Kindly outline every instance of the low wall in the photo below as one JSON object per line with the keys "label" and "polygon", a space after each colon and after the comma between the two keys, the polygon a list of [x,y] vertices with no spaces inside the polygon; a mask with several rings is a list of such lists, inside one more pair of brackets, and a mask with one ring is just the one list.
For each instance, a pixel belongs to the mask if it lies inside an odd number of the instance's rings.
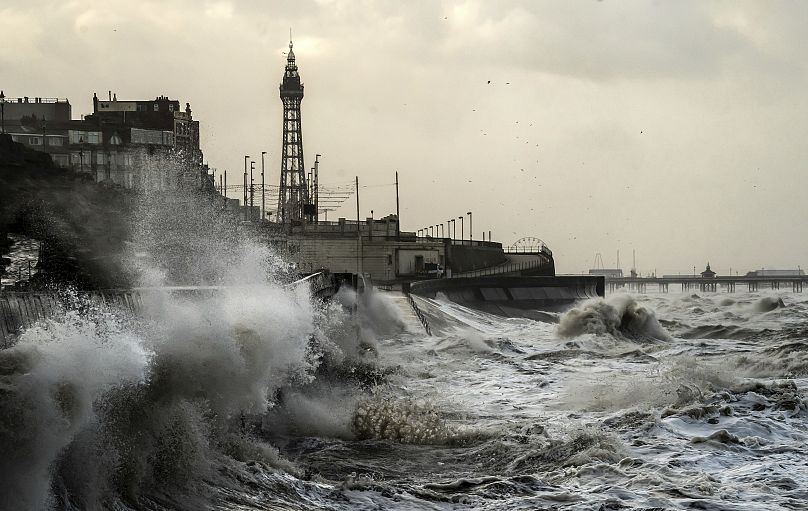
{"label": "low wall", "polygon": [[[38,321],[52,316],[66,308],[73,308],[77,299],[76,295],[51,293],[21,292],[2,292],[0,296],[0,348],[6,348],[10,346],[17,335],[23,330],[32,326]],[[90,301],[136,311],[142,306],[140,294],[136,291],[120,290],[92,292],[81,297],[89,297]]]}
{"label": "low wall", "polygon": [[413,283],[410,288],[413,294],[433,298],[439,293],[459,304],[494,314],[507,317],[527,317],[544,320],[548,318],[539,311],[553,312],[565,310],[577,301],[604,296],[605,288],[605,281],[603,276],[571,275],[569,276],[548,276],[518,277],[512,276],[480,277],[430,280]]}
{"label": "low wall", "polygon": [[[81,309],[94,303],[137,313],[143,310],[143,294],[151,292],[164,292],[181,295],[202,295],[219,292],[223,288],[216,286],[178,286],[176,287],[123,289],[72,293],[42,292],[0,292],[0,349],[11,347],[20,332],[34,325],[37,321],[51,317],[64,310]],[[313,296],[323,300],[328,300],[343,286],[353,287],[361,292],[364,288],[364,284],[356,274],[319,272],[291,282],[288,286],[308,285]]]}

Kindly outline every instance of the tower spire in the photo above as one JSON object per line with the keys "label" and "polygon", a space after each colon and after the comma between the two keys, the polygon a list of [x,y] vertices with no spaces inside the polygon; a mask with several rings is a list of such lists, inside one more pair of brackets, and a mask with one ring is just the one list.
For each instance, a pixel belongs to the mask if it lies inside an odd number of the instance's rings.
{"label": "tower spire", "polygon": [[280,85],[280,98],[283,103],[283,133],[280,180],[280,186],[276,219],[285,224],[303,220],[307,213],[306,206],[309,202],[308,191],[303,154],[301,112],[301,104],[304,93],[294,55],[290,29],[289,51],[283,79]]}

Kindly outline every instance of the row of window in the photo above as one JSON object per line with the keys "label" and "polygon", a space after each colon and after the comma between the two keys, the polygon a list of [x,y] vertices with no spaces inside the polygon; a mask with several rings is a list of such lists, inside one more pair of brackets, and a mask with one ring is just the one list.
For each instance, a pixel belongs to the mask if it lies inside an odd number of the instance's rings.
{"label": "row of window", "polygon": [[[174,133],[170,131],[147,130],[131,128],[131,142],[135,144],[144,144],[174,146]],[[70,144],[74,145],[78,144],[83,145],[100,145],[102,142],[102,133],[98,131],[87,131],[69,130],[67,139]],[[12,135],[12,141],[33,146],[39,146],[43,145],[43,136]],[[64,137],[56,136],[47,136],[45,140],[45,145],[52,146],[63,146],[65,141]],[[122,139],[115,133],[108,142],[112,145],[118,145],[122,144]]]}
{"label": "row of window", "polygon": [[174,145],[174,136],[173,132],[167,131],[145,130],[143,129],[131,128],[131,142],[137,144],[166,145]]}
{"label": "row of window", "polygon": [[88,131],[68,130],[68,136],[70,144],[101,144],[101,132],[97,131]]}
{"label": "row of window", "polygon": [[133,162],[132,154],[122,153],[117,153],[111,154],[102,152],[82,151],[74,152],[70,154],[71,162],[75,165],[91,165],[94,159],[97,165],[104,165],[108,164],[120,166],[132,166]]}
{"label": "row of window", "polygon": [[[43,145],[43,138],[39,136],[34,136],[12,135],[12,141],[35,146]],[[58,137],[54,136],[52,137],[48,136],[45,140],[46,145],[51,146],[60,146],[64,145],[64,141],[62,137]]]}
{"label": "row of window", "polygon": [[[137,106],[137,110],[143,112],[148,111],[148,105],[144,103],[139,103]],[[175,111],[175,106],[173,103],[169,103],[168,108],[169,111],[171,112]],[[158,102],[153,104],[153,109],[155,112],[159,111],[159,106]]]}

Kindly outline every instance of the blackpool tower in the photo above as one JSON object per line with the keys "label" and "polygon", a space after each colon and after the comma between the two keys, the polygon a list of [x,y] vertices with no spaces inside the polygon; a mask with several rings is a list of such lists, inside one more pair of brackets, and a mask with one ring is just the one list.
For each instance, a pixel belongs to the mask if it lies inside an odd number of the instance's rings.
{"label": "blackpool tower", "polygon": [[283,80],[280,86],[280,97],[283,103],[283,135],[280,177],[280,185],[277,214],[279,221],[285,224],[302,221],[306,215],[311,213],[310,209],[304,162],[301,117],[301,104],[304,93],[304,88],[299,76],[291,39]]}

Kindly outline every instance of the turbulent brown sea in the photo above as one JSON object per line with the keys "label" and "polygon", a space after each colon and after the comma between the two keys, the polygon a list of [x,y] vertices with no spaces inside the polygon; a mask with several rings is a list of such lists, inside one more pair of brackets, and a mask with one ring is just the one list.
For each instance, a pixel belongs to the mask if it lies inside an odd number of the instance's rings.
{"label": "turbulent brown sea", "polygon": [[155,290],[144,295],[145,310],[138,316],[76,301],[59,316],[23,333],[15,347],[0,352],[0,509],[188,509],[250,510],[269,509],[641,509],[790,510],[808,507],[808,295],[787,293],[619,294],[578,304],[551,324],[489,316],[443,300],[417,299],[435,334],[427,337],[399,294],[374,291],[358,297],[345,292],[328,305],[313,299],[305,288],[284,286],[266,249],[245,250],[242,266],[270,276],[263,282],[241,282],[215,293],[177,294]]}

